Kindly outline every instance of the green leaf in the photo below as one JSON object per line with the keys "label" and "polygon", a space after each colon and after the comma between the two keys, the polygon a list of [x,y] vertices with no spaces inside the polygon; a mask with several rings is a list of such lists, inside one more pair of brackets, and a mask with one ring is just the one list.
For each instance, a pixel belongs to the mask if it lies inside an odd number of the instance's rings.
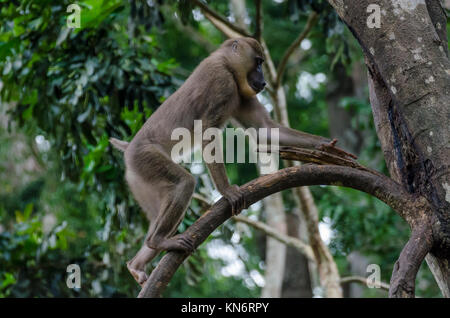
{"label": "green leaf", "polygon": [[122,1],[118,0],[87,0],[79,3],[82,7],[81,14],[80,28],[75,30],[77,32],[84,28],[92,28],[96,27],[102,23],[110,14],[118,8],[123,5]]}
{"label": "green leaf", "polygon": [[24,216],[25,220],[28,220],[30,217],[33,209],[33,205],[34,204],[30,203],[26,205],[24,212]]}
{"label": "green leaf", "polygon": [[17,282],[13,274],[8,272],[6,272],[2,275],[4,275],[4,280],[3,278],[2,282],[0,286],[0,289],[4,289],[9,286],[15,284]]}

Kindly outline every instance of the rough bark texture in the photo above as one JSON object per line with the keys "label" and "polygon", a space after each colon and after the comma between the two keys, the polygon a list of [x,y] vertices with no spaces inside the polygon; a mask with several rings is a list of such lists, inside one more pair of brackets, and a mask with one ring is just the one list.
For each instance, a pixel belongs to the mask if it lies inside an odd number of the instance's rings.
{"label": "rough bark texture", "polygon": [[[395,268],[391,282],[391,297],[414,296],[413,286],[416,272],[427,252],[431,252],[426,258],[444,295],[448,297],[450,288],[450,181],[449,177],[450,137],[450,64],[447,53],[446,17],[439,0],[391,1],[377,1],[381,9],[381,28],[368,29],[366,8],[373,1],[367,0],[358,1],[358,5],[349,0],[328,0],[359,42],[365,55],[369,73],[369,82],[371,102],[378,134],[391,175],[394,179],[399,181],[408,192],[426,197],[434,209],[424,216],[418,209],[409,213],[409,223],[417,240],[410,240],[406,245]],[[425,221],[427,228],[419,227],[419,221]]]}
{"label": "rough bark texture", "polygon": [[[351,187],[373,195],[389,205],[403,217],[407,217],[411,210],[417,210],[424,211],[424,215],[429,212],[430,208],[427,202],[423,198],[414,196],[405,191],[400,185],[385,176],[354,168],[329,165],[320,166],[314,165],[306,165],[299,167],[289,167],[272,174],[260,177],[241,187],[246,197],[246,203],[252,204],[274,193],[290,188],[308,185],[317,185],[324,184]],[[189,253],[173,252],[168,252],[161,260],[144,285],[139,297],[159,297],[167,285],[177,269],[189,255]],[[213,231],[231,216],[231,210],[228,201],[222,198],[183,233],[192,238],[196,247],[200,245]]]}

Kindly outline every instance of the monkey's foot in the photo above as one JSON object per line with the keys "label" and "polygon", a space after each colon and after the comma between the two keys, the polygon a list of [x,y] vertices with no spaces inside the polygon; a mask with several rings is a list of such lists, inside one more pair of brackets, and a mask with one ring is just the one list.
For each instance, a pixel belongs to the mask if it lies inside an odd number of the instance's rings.
{"label": "monkey's foot", "polygon": [[171,251],[175,251],[192,252],[196,249],[195,248],[194,242],[192,238],[188,236],[183,234],[179,234],[169,239],[167,239],[161,243],[159,247],[160,247],[164,250]]}
{"label": "monkey's foot", "polygon": [[148,277],[144,270],[133,267],[133,260],[131,260],[126,263],[129,271],[136,281],[142,288],[148,278]]}

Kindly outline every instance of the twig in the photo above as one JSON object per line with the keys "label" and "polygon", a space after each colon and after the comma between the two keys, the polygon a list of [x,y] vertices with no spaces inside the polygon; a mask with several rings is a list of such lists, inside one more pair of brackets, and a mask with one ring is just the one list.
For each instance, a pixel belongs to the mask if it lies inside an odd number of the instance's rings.
{"label": "twig", "polygon": [[247,31],[235,25],[222,16],[200,0],[192,0],[194,4],[198,6],[201,10],[204,15],[206,16],[212,23],[211,18],[213,18],[214,22],[213,22],[217,28],[223,32],[221,28],[220,28],[214,23],[218,23],[221,27],[225,26],[233,31],[240,36],[247,37],[251,36],[250,35]]}
{"label": "twig", "polygon": [[277,76],[275,84],[275,88],[279,86],[281,82],[288,60],[292,53],[297,49],[300,44],[306,37],[310,31],[317,21],[318,16],[317,12],[313,11],[309,16],[305,27],[301,34],[294,41],[286,51],[282,58],[277,70]]}
{"label": "twig", "polygon": [[315,261],[314,254],[310,246],[306,243],[298,239],[281,233],[264,223],[259,221],[254,221],[242,215],[232,217],[235,221],[244,223],[264,232],[266,234],[283,243],[296,249],[310,260]]}
{"label": "twig", "polygon": [[318,150],[288,146],[280,146],[279,149],[280,156],[282,159],[300,161],[306,163],[312,163],[320,165],[326,165],[330,164],[342,166],[346,166],[354,168],[360,170],[366,171],[376,175],[385,176],[375,170],[366,167],[360,164],[356,161],[350,158],[346,157],[339,156],[329,152]]}
{"label": "twig", "polygon": [[[282,234],[266,224],[262,222],[252,220],[247,217],[240,215],[232,217],[234,220],[238,222],[244,223],[257,229],[262,231],[267,235],[272,237],[280,242],[297,249],[301,253],[311,260],[315,261],[313,252],[310,246],[306,243],[296,238]],[[198,200],[207,205],[211,206],[212,205],[211,201],[207,198],[199,194],[194,193],[193,198]]]}
{"label": "twig", "polygon": [[255,35],[254,35],[257,40],[261,43],[263,26],[263,18],[262,5],[261,0],[255,0],[256,10],[256,16],[255,21],[256,19]]}
{"label": "twig", "polygon": [[[359,276],[347,276],[349,277],[345,277],[341,278],[340,282],[341,284],[354,283],[359,283],[364,285],[367,286],[367,278]],[[389,289],[389,284],[388,284],[384,282],[379,282],[379,285],[381,289],[386,290],[388,291]]]}

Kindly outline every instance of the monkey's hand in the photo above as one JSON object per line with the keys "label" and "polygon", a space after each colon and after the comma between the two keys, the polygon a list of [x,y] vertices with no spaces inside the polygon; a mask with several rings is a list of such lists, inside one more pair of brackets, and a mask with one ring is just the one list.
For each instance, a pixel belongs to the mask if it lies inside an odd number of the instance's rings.
{"label": "monkey's hand", "polygon": [[232,207],[232,215],[234,216],[239,214],[242,210],[247,208],[245,197],[239,187],[239,186],[235,185],[231,185],[222,193],[223,197],[225,197],[228,201]]}
{"label": "monkey's hand", "polygon": [[357,159],[357,156],[354,155],[345,151],[344,150],[334,146],[336,144],[338,140],[337,139],[333,139],[331,142],[324,144],[319,145],[317,148],[318,150],[326,152],[331,153],[344,158],[349,157],[353,159]]}

